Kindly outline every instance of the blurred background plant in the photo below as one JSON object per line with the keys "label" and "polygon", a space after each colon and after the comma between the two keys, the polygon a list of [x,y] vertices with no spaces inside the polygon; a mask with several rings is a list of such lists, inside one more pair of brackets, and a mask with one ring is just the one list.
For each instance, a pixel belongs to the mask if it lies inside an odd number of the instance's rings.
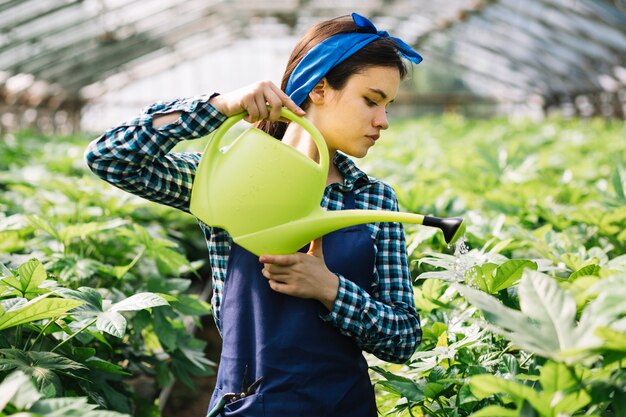
{"label": "blurred background plant", "polygon": [[214,364],[203,354],[206,342],[195,337],[192,331],[211,310],[207,300],[209,285],[201,277],[201,270],[205,265],[202,236],[191,216],[158,206],[115,190],[90,174],[81,159],[87,140],[83,137],[53,138],[22,131],[11,141],[0,143],[1,189],[0,248],[0,374],[5,377],[16,369],[33,378],[40,392],[48,398],[79,395],[104,408],[138,416],[158,412],[160,392],[178,380],[193,388],[192,376],[214,374]]}
{"label": "blurred background plant", "polygon": [[[375,25],[414,46],[425,58],[404,81],[389,113],[393,124],[360,166],[395,187],[403,210],[442,216],[464,216],[467,224],[466,246],[447,247],[436,229],[405,226],[416,300],[422,315],[424,342],[405,365],[389,365],[369,356],[381,414],[404,416],[625,416],[626,402],[623,363],[626,342],[622,291],[626,261],[626,11],[622,0],[443,0],[435,1],[376,0],[342,1],[271,0],[0,0],[0,417],[7,415],[204,415],[221,344],[210,313],[211,280],[203,237],[193,217],[117,191],[87,172],[82,156],[89,138],[138,115],[139,109],[156,101],[228,91],[265,78],[278,84],[291,49],[304,29],[319,20],[357,12],[371,18]],[[204,139],[178,144],[176,150],[202,150]]]}
{"label": "blurred background plant", "polygon": [[416,277],[415,298],[422,315],[424,341],[411,360],[402,366],[383,364],[372,358],[382,410],[394,416],[524,416],[623,415],[626,386],[626,372],[623,365],[626,354],[626,308],[622,302],[626,265],[626,212],[625,197],[626,128],[622,122],[552,118],[541,123],[505,119],[469,120],[455,115],[397,122],[362,164],[372,175],[390,180],[397,190],[402,208],[420,213],[466,217],[469,226],[464,240],[468,248],[447,247],[439,231],[406,225],[412,273]]}

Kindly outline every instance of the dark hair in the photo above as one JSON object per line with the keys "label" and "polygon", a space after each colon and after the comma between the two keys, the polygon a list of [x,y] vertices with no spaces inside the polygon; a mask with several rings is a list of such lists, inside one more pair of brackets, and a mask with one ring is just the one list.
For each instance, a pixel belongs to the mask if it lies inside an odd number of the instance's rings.
{"label": "dark hair", "polygon": [[[369,67],[397,67],[401,79],[407,75],[407,68],[400,55],[399,50],[394,41],[388,38],[380,38],[371,42],[328,72],[325,77],[331,87],[336,90],[342,89],[348,81],[349,77],[360,72]],[[303,57],[316,45],[334,35],[361,31],[350,16],[344,16],[318,23],[306,32],[295,46],[288,61],[281,83],[281,90],[285,90],[288,79]],[[272,122],[263,120],[258,123],[257,127],[275,137],[281,140],[287,127],[287,122]],[[300,106],[306,110],[309,104],[308,97]]]}

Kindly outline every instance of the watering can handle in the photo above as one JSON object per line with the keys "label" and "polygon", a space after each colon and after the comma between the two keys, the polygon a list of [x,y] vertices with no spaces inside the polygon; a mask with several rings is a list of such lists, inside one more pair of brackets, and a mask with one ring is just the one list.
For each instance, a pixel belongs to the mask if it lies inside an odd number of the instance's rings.
{"label": "watering can handle", "polygon": [[[323,137],[319,131],[310,121],[305,118],[298,116],[288,109],[283,106],[280,113],[281,117],[288,119],[300,125],[310,134],[318,149],[319,155],[319,166],[322,173],[326,176],[328,172],[329,164],[329,155],[327,146]],[[220,144],[226,132],[235,124],[244,118],[247,112],[243,112],[232,116],[222,123],[219,128],[215,131],[213,139],[209,143],[204,152],[208,151],[215,156],[219,149]]]}

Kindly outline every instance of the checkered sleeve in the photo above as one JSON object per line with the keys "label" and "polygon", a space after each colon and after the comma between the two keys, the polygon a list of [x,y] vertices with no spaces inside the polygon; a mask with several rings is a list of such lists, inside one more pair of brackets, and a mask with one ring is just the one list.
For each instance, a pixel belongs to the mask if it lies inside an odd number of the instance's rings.
{"label": "checkered sleeve", "polygon": [[[409,272],[404,231],[401,223],[378,223],[379,226],[375,240],[376,255],[374,277],[374,285],[370,293],[339,274],[339,290],[331,312],[322,318],[338,327],[343,334],[354,337],[362,349],[373,354],[379,358],[393,363],[402,363],[409,359],[421,341],[422,334],[419,317],[414,302],[412,280]],[[375,195],[367,197],[381,202],[379,209],[398,211],[398,203],[392,188],[383,183],[377,183]]]}
{"label": "checkered sleeve", "polygon": [[[181,99],[167,102],[159,102],[146,108],[138,117],[109,130],[90,143],[85,153],[85,159],[90,169],[101,178],[113,185],[135,195],[188,212],[192,184],[200,157],[199,153],[188,152],[174,153],[168,152],[181,140],[198,138],[206,135],[215,129],[225,120],[225,116],[216,110],[209,102],[213,95]],[[151,126],[155,116],[180,111],[181,115],[175,122],[158,128]]]}

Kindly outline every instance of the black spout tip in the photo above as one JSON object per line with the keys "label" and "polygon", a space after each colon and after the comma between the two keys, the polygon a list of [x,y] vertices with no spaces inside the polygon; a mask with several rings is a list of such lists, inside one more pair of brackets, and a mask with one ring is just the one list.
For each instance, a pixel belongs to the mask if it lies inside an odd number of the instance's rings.
{"label": "black spout tip", "polygon": [[460,237],[464,235],[465,229],[464,219],[459,217],[453,218],[440,218],[429,216],[424,216],[423,226],[428,226],[440,228],[443,232],[446,243],[451,244],[455,243]]}

